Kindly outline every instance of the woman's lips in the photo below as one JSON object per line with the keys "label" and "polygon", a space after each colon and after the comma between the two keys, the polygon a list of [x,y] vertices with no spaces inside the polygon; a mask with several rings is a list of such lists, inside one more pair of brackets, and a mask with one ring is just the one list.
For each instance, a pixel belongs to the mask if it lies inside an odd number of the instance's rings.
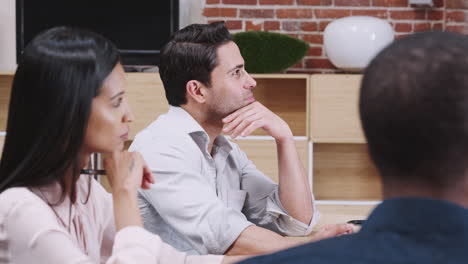
{"label": "woman's lips", "polygon": [[124,134],[119,137],[124,141],[127,141],[128,139],[128,132]]}

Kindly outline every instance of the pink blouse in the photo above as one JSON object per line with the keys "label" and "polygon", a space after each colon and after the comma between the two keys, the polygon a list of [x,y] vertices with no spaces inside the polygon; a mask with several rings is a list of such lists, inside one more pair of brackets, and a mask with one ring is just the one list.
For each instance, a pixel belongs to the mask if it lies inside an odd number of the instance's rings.
{"label": "pink blouse", "polygon": [[165,263],[170,264],[195,263],[221,263],[223,256],[208,255],[204,256],[190,256],[178,251],[162,241],[157,235],[152,234],[140,227],[133,226],[125,228],[116,233],[115,228],[112,197],[93,179],[91,183],[91,192],[88,200],[85,204],[88,193],[88,176],[82,175],[77,183],[77,201],[70,206],[70,201],[67,197],[61,204],[49,206],[58,201],[60,188],[58,184],[30,191],[26,188],[11,188],[0,194],[0,263],[28,264],[33,263],[61,264],[68,263],[106,263],[110,264],[125,263]]}

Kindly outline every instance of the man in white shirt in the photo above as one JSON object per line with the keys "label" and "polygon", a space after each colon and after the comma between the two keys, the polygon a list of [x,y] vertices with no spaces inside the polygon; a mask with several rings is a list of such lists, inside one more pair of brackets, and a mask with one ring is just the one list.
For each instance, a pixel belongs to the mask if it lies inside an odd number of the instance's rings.
{"label": "man in white shirt", "polygon": [[[280,235],[299,236],[309,235],[318,218],[306,173],[296,150],[292,133],[287,123],[256,100],[251,92],[257,83],[244,69],[244,61],[237,46],[222,22],[204,25],[194,24],[178,31],[162,50],[160,66],[160,74],[171,109],[138,134],[130,148],[141,153],[153,171],[157,183],[149,190],[141,190],[140,199],[145,228],[161,236],[163,240],[178,249],[193,254],[227,254],[236,255],[265,253],[297,245],[297,241],[286,238]],[[279,186],[273,182],[255,167],[242,150],[235,144],[226,140],[222,133],[230,134],[232,138],[248,135],[259,127],[276,140],[279,169]],[[351,232],[351,226],[342,224],[321,231],[317,239]]]}

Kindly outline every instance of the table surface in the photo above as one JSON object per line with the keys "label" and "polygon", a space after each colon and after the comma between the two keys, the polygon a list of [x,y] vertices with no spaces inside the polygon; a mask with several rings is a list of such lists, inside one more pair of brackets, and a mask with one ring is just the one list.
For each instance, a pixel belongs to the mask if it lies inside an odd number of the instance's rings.
{"label": "table surface", "polygon": [[[371,212],[377,205],[337,205],[319,204],[315,206],[321,214],[318,224],[313,228],[313,232],[309,236],[303,237],[292,237],[292,239],[302,240],[306,242],[311,240],[317,230],[324,226],[328,224],[332,224],[345,223],[350,220],[364,220],[368,217]],[[360,227],[356,227],[356,231],[358,231]]]}

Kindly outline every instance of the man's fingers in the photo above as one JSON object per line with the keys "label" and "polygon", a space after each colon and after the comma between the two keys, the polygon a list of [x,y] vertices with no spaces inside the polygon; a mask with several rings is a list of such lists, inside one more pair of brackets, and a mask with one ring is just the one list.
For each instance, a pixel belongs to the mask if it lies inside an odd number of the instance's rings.
{"label": "man's fingers", "polygon": [[229,123],[227,125],[223,130],[224,133],[229,133],[238,126],[239,126],[239,124],[250,117],[251,117],[257,114],[257,112],[255,109],[251,109],[251,110],[245,112],[239,115]]}
{"label": "man's fingers", "polygon": [[244,130],[240,135],[243,137],[249,136],[252,132],[259,128],[263,126],[263,125],[260,120],[255,120],[248,126],[244,129]]}
{"label": "man's fingers", "polygon": [[261,117],[257,114],[253,114],[245,119],[236,127],[232,133],[232,137],[234,138],[240,135],[245,136],[244,130],[251,124],[255,121],[259,119]]}
{"label": "man's fingers", "polygon": [[247,111],[248,111],[254,107],[256,107],[255,106],[257,102],[254,102],[250,104],[243,107],[239,109],[222,119],[223,124],[224,123],[228,123],[235,119],[238,116]]}

